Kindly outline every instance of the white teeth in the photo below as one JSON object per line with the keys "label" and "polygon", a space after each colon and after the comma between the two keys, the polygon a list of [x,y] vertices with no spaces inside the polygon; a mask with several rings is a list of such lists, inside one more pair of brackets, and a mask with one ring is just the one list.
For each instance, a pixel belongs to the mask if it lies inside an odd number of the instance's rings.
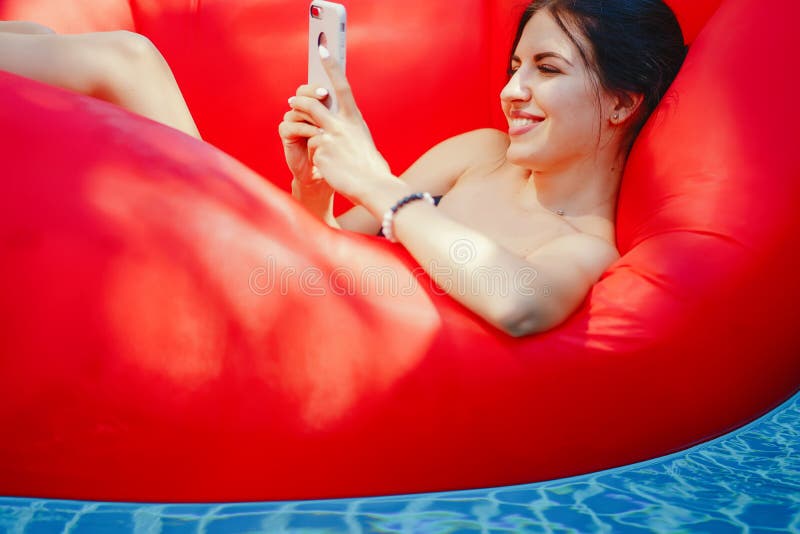
{"label": "white teeth", "polygon": [[522,127],[538,122],[528,118],[515,118],[510,120],[510,125],[513,127]]}

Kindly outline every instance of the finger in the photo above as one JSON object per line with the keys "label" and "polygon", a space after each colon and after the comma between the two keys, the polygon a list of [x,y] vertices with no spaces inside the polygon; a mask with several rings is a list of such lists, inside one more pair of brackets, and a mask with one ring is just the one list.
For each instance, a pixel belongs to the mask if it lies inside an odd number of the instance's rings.
{"label": "finger", "polygon": [[308,138],[308,144],[307,144],[310,158],[313,160],[313,156],[319,148],[323,141],[321,135],[316,135]]}
{"label": "finger", "polygon": [[322,129],[318,129],[317,134],[309,138],[308,137],[307,145],[310,159],[313,161],[322,148],[331,141],[332,137]]}
{"label": "finger", "polygon": [[319,49],[322,64],[331,81],[334,92],[338,100],[340,111],[346,115],[358,115],[359,111],[355,102],[349,82],[341,66],[330,54],[328,50],[324,45],[320,45]]}
{"label": "finger", "polygon": [[313,123],[313,118],[309,115],[305,113],[298,111],[292,109],[284,114],[283,120],[286,122],[294,122],[311,124],[314,126],[318,126]]}
{"label": "finger", "polygon": [[299,139],[307,139],[319,134],[320,129],[315,126],[306,123],[296,122],[287,122],[285,121],[280,123],[279,128],[279,134],[281,138],[289,142],[293,142]]}
{"label": "finger", "polygon": [[308,115],[311,120],[307,121],[327,130],[332,130],[335,119],[335,115],[323,104],[317,99],[306,97],[297,96],[289,99],[289,103],[293,110]]}
{"label": "finger", "polygon": [[296,96],[302,96],[312,98],[323,101],[328,97],[328,90],[321,86],[313,84],[308,84],[306,85],[302,85],[297,89]]}

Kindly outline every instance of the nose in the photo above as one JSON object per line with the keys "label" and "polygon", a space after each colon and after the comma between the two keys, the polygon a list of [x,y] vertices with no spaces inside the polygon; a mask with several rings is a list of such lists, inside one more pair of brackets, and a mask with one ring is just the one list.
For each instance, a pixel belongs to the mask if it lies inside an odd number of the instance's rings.
{"label": "nose", "polygon": [[507,83],[501,91],[500,96],[502,102],[509,103],[517,101],[528,101],[531,97],[531,92],[529,88],[523,84],[521,78],[519,70],[517,70],[511,77]]}

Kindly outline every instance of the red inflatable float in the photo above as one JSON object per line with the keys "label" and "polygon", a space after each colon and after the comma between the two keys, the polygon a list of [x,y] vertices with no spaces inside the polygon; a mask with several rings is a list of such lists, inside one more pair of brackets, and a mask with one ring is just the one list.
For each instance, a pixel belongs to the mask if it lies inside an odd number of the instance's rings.
{"label": "red inflatable float", "polygon": [[[640,136],[627,166],[618,211],[619,260],[608,269],[577,313],[554,331],[522,339],[507,338],[437,291],[401,247],[376,238],[333,231],[314,220],[290,199],[276,131],[287,97],[304,77],[306,10],[295,2],[229,0],[73,1],[0,0],[0,18],[36,20],[63,32],[127,27],[149,35],[170,61],[208,144],[98,101],[0,72],[0,149],[4,170],[0,195],[0,429],[0,493],[7,495],[154,501],[228,501],[382,494],[510,484],[578,474],[662,455],[726,432],[778,404],[800,385],[800,343],[794,311],[800,295],[798,244],[800,169],[794,132],[800,113],[783,58],[799,50],[795,24],[800,8],[793,0],[779,0],[767,8],[755,0],[671,1],[693,45],[675,85]],[[416,2],[413,9],[387,1],[349,1],[349,70],[356,94],[379,147],[398,170],[435,142],[456,132],[497,123],[496,98],[519,2]],[[389,18],[397,32],[376,31]]]}

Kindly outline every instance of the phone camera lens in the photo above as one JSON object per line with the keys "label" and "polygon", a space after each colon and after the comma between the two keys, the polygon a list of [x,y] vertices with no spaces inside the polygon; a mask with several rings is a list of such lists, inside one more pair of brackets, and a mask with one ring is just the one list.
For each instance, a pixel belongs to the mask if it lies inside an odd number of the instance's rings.
{"label": "phone camera lens", "polygon": [[313,4],[310,8],[310,12],[311,16],[318,19],[321,18],[323,10],[320,6],[314,5]]}

